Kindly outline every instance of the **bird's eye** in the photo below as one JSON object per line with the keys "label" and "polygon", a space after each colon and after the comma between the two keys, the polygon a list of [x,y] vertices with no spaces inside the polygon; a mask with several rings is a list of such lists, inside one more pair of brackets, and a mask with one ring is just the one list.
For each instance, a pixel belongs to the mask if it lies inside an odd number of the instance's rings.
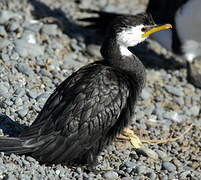
{"label": "bird's eye", "polygon": [[147,31],[146,30],[146,28],[144,27],[140,30],[143,32]]}

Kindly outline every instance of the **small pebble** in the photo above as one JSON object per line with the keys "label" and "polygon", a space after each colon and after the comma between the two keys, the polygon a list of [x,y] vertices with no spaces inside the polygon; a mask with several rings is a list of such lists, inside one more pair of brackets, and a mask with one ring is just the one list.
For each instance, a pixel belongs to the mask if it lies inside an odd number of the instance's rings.
{"label": "small pebble", "polygon": [[136,149],[137,153],[144,155],[156,160],[158,159],[158,154],[154,151],[150,149],[146,148],[138,148],[140,149]]}
{"label": "small pebble", "polygon": [[177,170],[176,169],[175,165],[170,162],[163,162],[162,164],[163,168],[169,171],[169,172],[173,172]]}
{"label": "small pebble", "polygon": [[102,58],[102,57],[100,53],[100,46],[92,44],[91,44],[87,46],[87,49],[86,49],[89,54],[94,57]]}
{"label": "small pebble", "polygon": [[105,173],[104,172],[103,177],[107,180],[114,180],[118,179],[118,174],[116,172],[112,171],[109,171]]}
{"label": "small pebble", "polygon": [[167,92],[172,94],[176,96],[183,96],[183,91],[179,88],[174,87],[170,86],[167,86],[166,84],[165,88]]}
{"label": "small pebble", "polygon": [[28,108],[24,108],[16,111],[18,115],[22,118],[25,117],[28,112]]}
{"label": "small pebble", "polygon": [[143,100],[148,100],[151,96],[150,89],[146,88],[145,87],[142,91],[141,96]]}

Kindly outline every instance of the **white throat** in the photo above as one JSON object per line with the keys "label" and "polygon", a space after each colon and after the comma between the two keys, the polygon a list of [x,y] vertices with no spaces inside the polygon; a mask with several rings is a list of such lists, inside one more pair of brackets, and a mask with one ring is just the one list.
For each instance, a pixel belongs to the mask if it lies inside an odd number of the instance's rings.
{"label": "white throat", "polygon": [[128,49],[128,48],[124,46],[120,46],[119,49],[122,56],[132,56],[132,54]]}

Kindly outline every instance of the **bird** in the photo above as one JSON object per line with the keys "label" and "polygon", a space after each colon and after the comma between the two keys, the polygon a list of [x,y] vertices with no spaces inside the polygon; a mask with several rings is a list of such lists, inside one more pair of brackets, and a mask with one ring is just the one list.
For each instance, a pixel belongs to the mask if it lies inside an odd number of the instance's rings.
{"label": "bird", "polygon": [[44,106],[30,127],[23,132],[17,137],[0,137],[0,152],[7,154],[15,153],[21,155],[23,154],[32,156],[41,163],[46,164],[65,164],[69,165],[73,164],[86,165],[92,166],[97,163],[97,157],[103,149],[111,143],[117,135],[121,132],[124,127],[128,126],[133,116],[137,100],[145,84],[146,78],[146,73],[145,68],[139,59],[129,51],[128,47],[137,45],[142,42],[150,35],[159,31],[172,28],[171,24],[156,25],[150,14],[144,13],[133,16],[120,16],[116,17],[109,28],[101,49],[103,60],[91,63],[81,68],[72,74],[57,87],[47,100]]}
{"label": "bird", "polygon": [[[146,10],[147,13],[151,13],[155,22],[159,24],[171,23],[174,27],[174,31],[162,31],[158,33],[155,33],[149,37],[155,40],[160,43],[160,45],[169,51],[173,52],[176,55],[181,57],[185,60],[184,65],[186,64],[187,72],[191,71],[187,68],[191,68],[192,64],[195,63],[195,59],[201,56],[201,38],[200,33],[201,23],[200,19],[201,15],[200,7],[201,8],[201,0],[176,0],[172,1],[166,0],[149,0]],[[114,12],[109,12],[93,10],[83,10],[81,11],[86,11],[94,14],[98,14],[98,16],[94,17],[79,19],[82,21],[87,21],[92,23],[87,27],[97,29],[99,34],[104,35],[104,32],[110,22],[117,16],[123,15],[117,12],[113,13]],[[189,82],[193,84],[196,87],[201,88],[201,81],[193,80],[190,79],[201,79],[201,74],[197,73],[198,74],[187,74]]]}

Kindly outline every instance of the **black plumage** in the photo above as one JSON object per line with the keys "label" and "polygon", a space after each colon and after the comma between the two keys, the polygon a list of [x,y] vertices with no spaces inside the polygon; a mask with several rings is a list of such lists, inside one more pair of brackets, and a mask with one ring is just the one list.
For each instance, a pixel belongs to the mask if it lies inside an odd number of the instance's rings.
{"label": "black plumage", "polygon": [[[121,53],[118,41],[118,33],[120,33],[128,28],[135,27],[139,25],[156,27],[151,17],[145,14],[141,14],[136,16],[119,17],[115,19],[109,31],[101,50],[104,60],[90,64],[78,70],[60,84],[49,98],[41,111],[31,126],[17,138],[0,138],[0,150],[8,154],[12,153],[23,154],[28,154],[32,156],[42,163],[53,164],[63,163],[70,164],[75,163],[92,165],[96,160],[97,155],[101,152],[104,147],[109,144],[122,129],[128,125],[130,120],[134,113],[134,106],[141,91],[145,83],[145,71],[144,67],[138,58],[134,55],[125,55]],[[143,39],[140,36],[136,38]],[[131,37],[135,37],[135,33]]]}

